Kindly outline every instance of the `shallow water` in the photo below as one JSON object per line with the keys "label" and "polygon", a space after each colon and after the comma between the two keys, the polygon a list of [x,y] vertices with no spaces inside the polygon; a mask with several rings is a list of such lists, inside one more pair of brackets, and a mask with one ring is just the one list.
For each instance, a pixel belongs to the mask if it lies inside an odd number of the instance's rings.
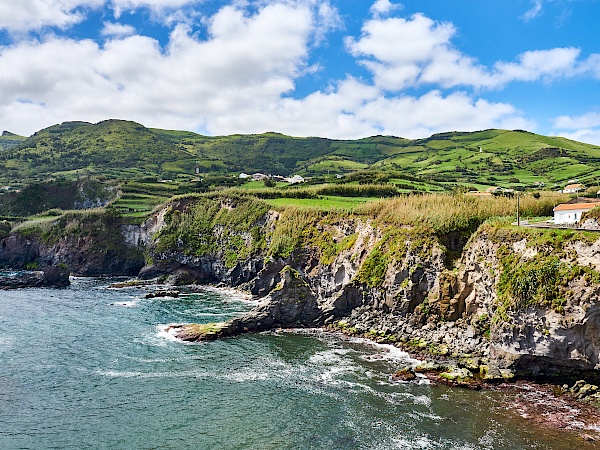
{"label": "shallow water", "polygon": [[145,299],[143,288],[108,289],[109,280],[74,279],[71,287],[64,289],[29,289],[0,292],[0,449],[115,449],[403,449],[557,449],[582,448],[582,441],[570,434],[532,429],[530,423],[504,408],[504,393],[461,390],[426,383],[390,383],[390,374],[410,363],[409,356],[397,349],[344,338],[316,330],[251,334],[208,343],[183,344],[163,331],[165,325],[174,323],[223,321],[252,308],[253,304],[229,291],[221,292],[213,289],[176,298]]}

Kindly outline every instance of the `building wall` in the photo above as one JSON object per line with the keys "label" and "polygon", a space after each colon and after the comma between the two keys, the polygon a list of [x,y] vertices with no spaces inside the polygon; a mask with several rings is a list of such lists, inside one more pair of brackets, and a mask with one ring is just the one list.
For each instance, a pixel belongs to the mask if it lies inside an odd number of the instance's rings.
{"label": "building wall", "polygon": [[580,210],[557,211],[554,212],[554,223],[557,224],[575,223],[579,221],[584,211],[587,211],[587,209],[578,209]]}

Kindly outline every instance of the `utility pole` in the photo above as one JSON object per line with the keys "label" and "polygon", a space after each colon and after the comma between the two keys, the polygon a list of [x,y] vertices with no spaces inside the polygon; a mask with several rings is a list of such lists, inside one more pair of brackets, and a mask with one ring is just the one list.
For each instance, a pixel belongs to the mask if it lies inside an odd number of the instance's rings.
{"label": "utility pole", "polygon": [[517,191],[517,226],[520,226],[520,193],[521,192]]}

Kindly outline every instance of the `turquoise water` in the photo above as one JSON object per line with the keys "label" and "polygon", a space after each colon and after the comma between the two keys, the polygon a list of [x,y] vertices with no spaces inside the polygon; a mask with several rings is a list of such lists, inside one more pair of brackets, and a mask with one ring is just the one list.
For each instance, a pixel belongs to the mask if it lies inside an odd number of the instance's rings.
{"label": "turquoise water", "polygon": [[30,289],[0,292],[0,449],[418,449],[556,449],[579,448],[576,439],[564,434],[542,433],[502,406],[503,393],[477,392],[419,383],[391,383],[389,375],[405,364],[409,356],[396,349],[347,339],[318,331],[264,333],[199,344],[183,344],[162,331],[170,323],[221,321],[252,308],[252,303],[225,292],[211,290],[177,298],[143,299],[145,291],[136,288],[108,289],[109,280],[77,279],[66,289]]}

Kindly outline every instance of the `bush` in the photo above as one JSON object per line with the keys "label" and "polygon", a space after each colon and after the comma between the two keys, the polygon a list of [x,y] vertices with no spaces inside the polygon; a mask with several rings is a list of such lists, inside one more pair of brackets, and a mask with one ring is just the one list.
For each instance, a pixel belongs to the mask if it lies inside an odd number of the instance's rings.
{"label": "bush", "polygon": [[0,221],[0,239],[7,237],[10,233],[12,227],[8,221]]}

